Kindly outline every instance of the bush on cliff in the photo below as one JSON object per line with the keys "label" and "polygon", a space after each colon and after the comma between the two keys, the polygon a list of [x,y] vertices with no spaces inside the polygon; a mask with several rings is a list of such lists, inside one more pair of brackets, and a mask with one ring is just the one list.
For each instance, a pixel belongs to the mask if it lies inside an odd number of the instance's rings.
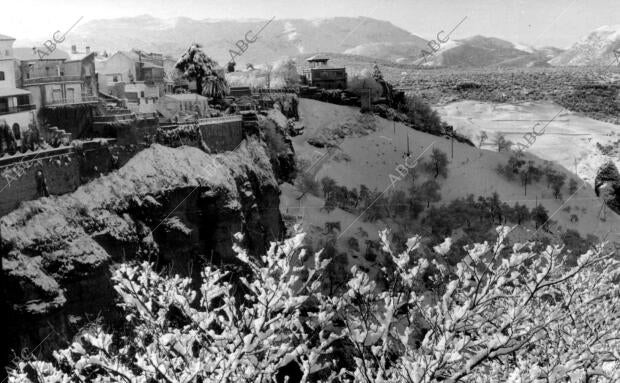
{"label": "bush on cliff", "polygon": [[368,97],[369,92],[372,101],[378,100],[381,96],[383,92],[383,88],[381,84],[373,77],[371,71],[364,69],[358,73],[354,74],[349,78],[347,90],[352,93],[359,97]]}
{"label": "bush on cliff", "polygon": [[[477,244],[466,249],[469,256],[452,268],[442,261],[452,251],[450,238],[435,247],[428,256],[421,252],[421,237],[408,239],[404,252],[397,254],[388,240],[389,232],[381,231],[382,250],[392,259],[391,273],[385,273],[386,288],[380,289],[367,273],[354,266],[342,296],[324,296],[321,291],[321,278],[329,264],[318,253],[309,258],[303,249],[303,233],[271,246],[267,254],[257,261],[235,244],[236,255],[252,270],[252,279],[241,278],[244,294],[235,294],[228,275],[212,267],[203,268],[201,293],[192,290],[190,278],[159,276],[149,264],[123,265],[113,275],[130,330],[127,336],[109,334],[96,327],[82,333],[68,349],[55,352],[55,361],[21,360],[10,373],[9,382],[248,382],[284,381],[285,373],[291,381],[392,382],[562,382],[567,381],[618,382],[620,310],[619,261],[599,248],[579,256],[576,266],[567,265],[561,247],[549,247],[543,252],[534,251],[532,243],[507,248],[503,243],[510,229],[499,226],[496,244]],[[437,285],[428,281],[447,281]]]}
{"label": "bush on cliff", "polygon": [[436,135],[444,134],[446,124],[442,122],[437,112],[428,104],[421,99],[415,96],[407,97],[407,102],[400,109],[404,111],[413,127],[418,130]]}

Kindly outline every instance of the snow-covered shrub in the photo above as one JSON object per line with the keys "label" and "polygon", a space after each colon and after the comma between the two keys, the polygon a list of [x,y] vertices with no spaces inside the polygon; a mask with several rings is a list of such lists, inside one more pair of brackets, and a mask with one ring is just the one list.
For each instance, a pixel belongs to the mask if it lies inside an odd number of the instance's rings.
{"label": "snow-covered shrub", "polygon": [[[153,271],[152,265],[145,263],[135,266],[123,265],[114,274],[115,288],[120,296],[128,324],[133,328],[133,334],[117,340],[114,335],[96,329],[83,333],[69,348],[54,353],[55,363],[23,360],[10,375],[9,382],[109,382],[270,382],[281,368],[296,361],[303,379],[319,367],[319,358],[329,350],[330,343],[337,337],[325,331],[324,326],[332,322],[334,313],[320,293],[320,276],[329,262],[319,260],[320,253],[315,254],[313,268],[302,267],[306,252],[301,248],[304,235],[298,232],[294,237],[277,244],[273,243],[267,254],[260,260],[251,259],[244,250],[235,244],[237,255],[252,271],[252,279],[240,278],[246,292],[244,299],[236,300],[229,275],[208,266],[202,272],[203,283],[199,293],[190,289],[191,279],[178,277],[166,278]],[[311,302],[317,310],[309,311],[304,308]]]}
{"label": "snow-covered shrub", "polygon": [[368,69],[364,69],[359,72],[353,74],[349,77],[347,90],[352,93],[360,97],[368,96],[367,95],[370,90],[371,99],[374,101],[380,98],[383,92],[383,88],[377,80],[372,77],[372,73]]}
{"label": "snow-covered shrub", "polygon": [[274,78],[272,81],[272,88],[285,87],[291,87],[299,84],[300,80],[300,76],[297,70],[296,61],[292,58],[288,57],[279,60],[275,62],[273,66]]}
{"label": "snow-covered shrub", "polygon": [[[466,248],[467,257],[454,268],[441,261],[453,250],[451,238],[434,247],[431,255],[422,255],[420,236],[409,239],[402,254],[394,253],[387,230],[380,233],[383,250],[393,261],[384,289],[379,289],[369,275],[354,267],[344,295],[327,297],[320,292],[320,278],[327,265],[318,252],[310,263],[302,249],[303,234],[273,245],[261,260],[253,260],[238,246],[233,247],[242,261],[252,270],[252,279],[241,278],[247,292],[244,299],[236,299],[228,275],[209,266],[203,270],[203,284],[199,293],[190,290],[190,279],[161,277],[147,264],[121,267],[113,276],[133,333],[125,339],[96,329],[84,332],[69,348],[55,353],[55,363],[24,359],[10,374],[9,382],[109,382],[270,382],[292,361],[300,367],[295,382],[318,378],[347,382],[620,382],[620,270],[617,255],[604,252],[602,247],[579,256],[576,266],[567,265],[562,247],[548,247],[542,252],[533,251],[534,243],[516,244],[508,249],[503,243],[511,229],[499,226],[496,244],[477,244]],[[443,281],[438,289],[426,290],[428,278]],[[338,353],[351,363],[326,363]]]}
{"label": "snow-covered shrub", "polygon": [[[394,254],[387,240],[387,232],[381,233],[384,248],[396,265],[396,272],[391,274],[388,291],[379,291],[365,273],[355,270],[343,303],[339,301],[339,318],[345,323],[346,337],[357,351],[355,368],[343,374],[356,382],[614,382],[620,381],[620,311],[619,264],[615,254],[604,253],[602,248],[582,254],[576,267],[568,267],[561,248],[551,246],[541,253],[532,252],[533,243],[517,244],[507,250],[502,243],[510,229],[501,226],[498,230],[499,239],[495,245],[479,244],[467,249],[468,255],[452,272],[435,260],[422,257],[413,260],[421,238],[409,239],[405,253]],[[440,271],[436,277],[449,274],[450,281],[443,292],[420,291],[417,287],[426,270],[431,266]],[[452,243],[447,241],[434,248],[436,255],[446,256]]]}

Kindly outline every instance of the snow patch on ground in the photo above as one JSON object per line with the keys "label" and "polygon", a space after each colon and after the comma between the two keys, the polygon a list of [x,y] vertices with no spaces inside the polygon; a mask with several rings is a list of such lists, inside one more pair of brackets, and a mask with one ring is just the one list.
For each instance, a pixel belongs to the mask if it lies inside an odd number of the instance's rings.
{"label": "snow patch on ground", "polygon": [[530,53],[534,53],[535,52],[534,48],[533,48],[530,46],[518,43],[513,43],[514,48],[522,51]]}

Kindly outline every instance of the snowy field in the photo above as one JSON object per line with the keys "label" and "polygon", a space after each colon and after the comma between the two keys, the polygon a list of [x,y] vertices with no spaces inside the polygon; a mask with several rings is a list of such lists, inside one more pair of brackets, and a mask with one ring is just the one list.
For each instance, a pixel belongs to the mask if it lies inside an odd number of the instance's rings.
{"label": "snowy field", "polygon": [[[490,138],[483,146],[485,150],[498,150],[494,142],[496,133],[504,133],[507,139],[516,143],[520,142],[526,144],[523,135],[532,131],[534,126],[537,132],[545,131],[527,150],[542,159],[553,161],[571,171],[591,184],[601,164],[612,158],[603,156],[596,147],[597,142],[605,145],[620,139],[620,126],[595,120],[569,111],[556,104],[549,102],[514,104],[500,104],[472,101],[462,101],[436,107],[442,119],[453,125],[456,131],[469,137],[478,145],[480,132],[485,130]],[[616,165],[620,165],[620,158],[614,158]]]}

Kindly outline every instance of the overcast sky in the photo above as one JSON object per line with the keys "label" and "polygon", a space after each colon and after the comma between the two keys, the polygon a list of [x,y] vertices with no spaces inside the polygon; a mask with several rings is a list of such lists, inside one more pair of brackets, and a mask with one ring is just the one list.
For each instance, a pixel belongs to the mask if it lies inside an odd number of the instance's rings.
{"label": "overcast sky", "polygon": [[620,1],[616,0],[377,0],[60,0],[3,0],[0,22],[0,34],[10,35],[20,40],[48,39],[57,30],[64,31],[83,16],[81,23],[94,19],[110,18],[148,14],[162,18],[183,16],[199,19],[295,18],[320,18],[336,16],[365,16],[389,21],[396,25],[424,38],[433,39],[439,30],[449,30],[467,15],[467,19],[452,35],[461,38],[479,34],[507,39],[513,42],[537,46],[551,45],[563,48],[567,47],[594,29],[604,25],[620,25]]}

